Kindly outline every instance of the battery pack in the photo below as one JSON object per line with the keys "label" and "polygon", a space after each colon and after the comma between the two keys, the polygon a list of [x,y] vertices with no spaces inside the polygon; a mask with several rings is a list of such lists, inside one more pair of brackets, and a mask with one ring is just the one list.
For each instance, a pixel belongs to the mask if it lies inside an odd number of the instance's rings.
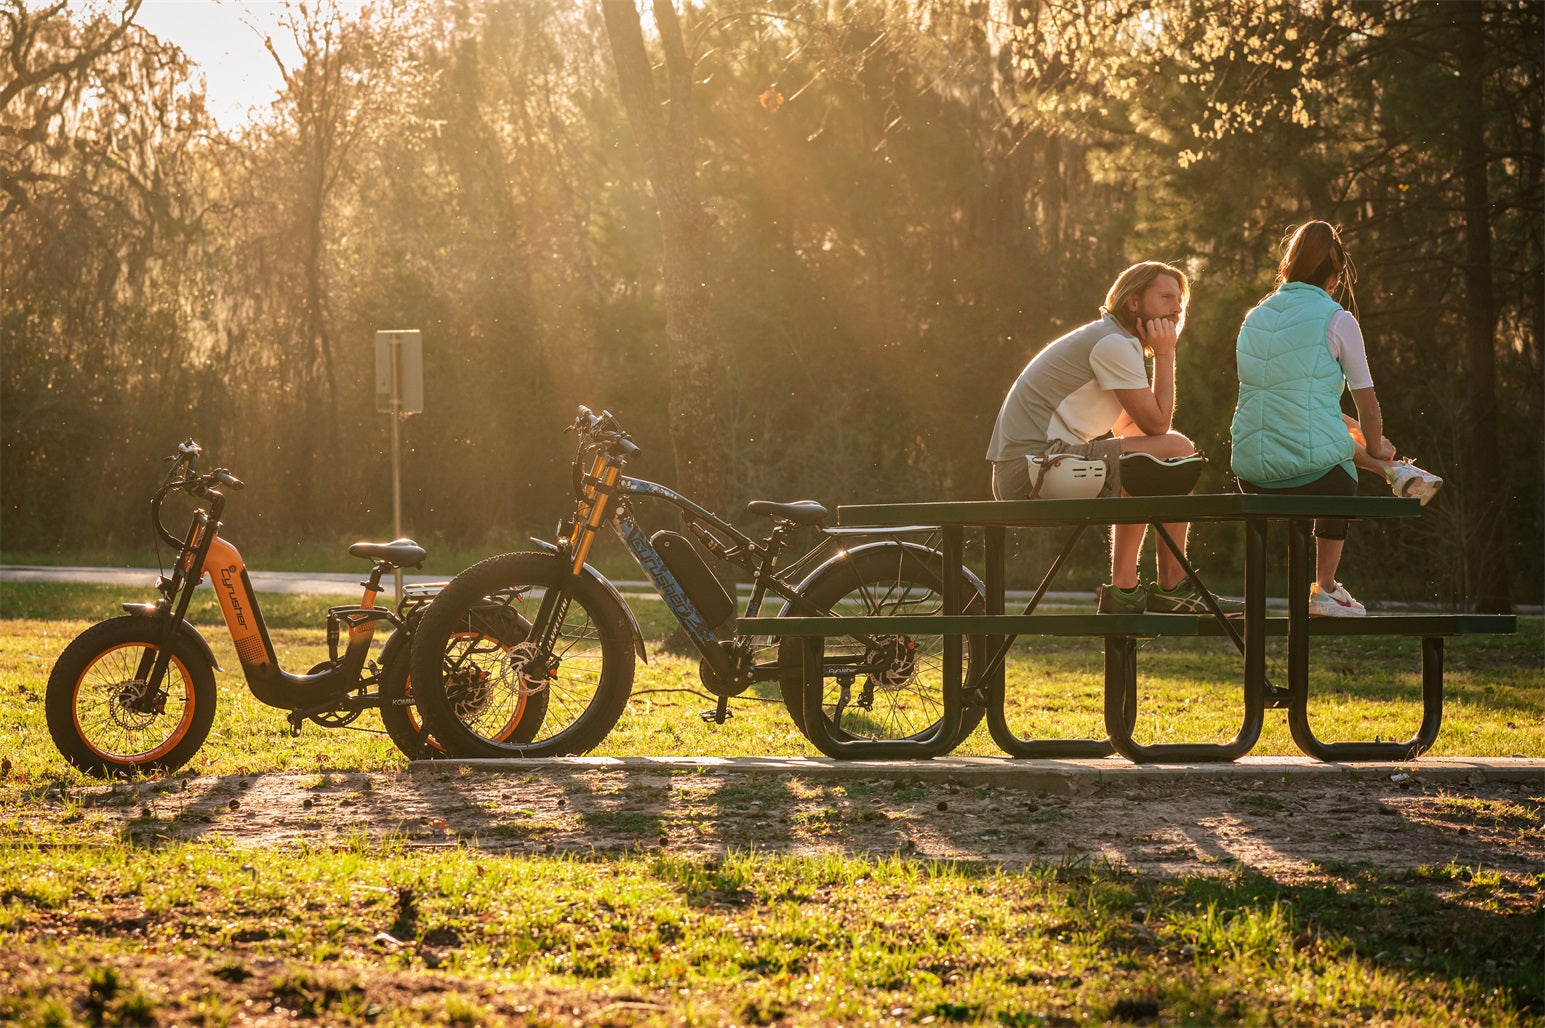
{"label": "battery pack", "polygon": [[667,568],[699,611],[708,626],[716,626],[735,614],[738,609],[735,602],[685,536],[668,530],[660,530],[650,537],[651,544],[660,555]]}

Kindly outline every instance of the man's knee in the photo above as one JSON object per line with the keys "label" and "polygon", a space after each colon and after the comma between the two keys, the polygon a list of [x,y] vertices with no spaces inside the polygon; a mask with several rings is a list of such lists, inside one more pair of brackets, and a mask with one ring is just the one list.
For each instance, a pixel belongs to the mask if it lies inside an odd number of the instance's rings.
{"label": "man's knee", "polygon": [[1150,454],[1161,459],[1169,459],[1187,456],[1195,452],[1195,446],[1187,437],[1180,433],[1172,431],[1163,435],[1135,437],[1130,437],[1123,440],[1124,449],[1128,452],[1142,452]]}

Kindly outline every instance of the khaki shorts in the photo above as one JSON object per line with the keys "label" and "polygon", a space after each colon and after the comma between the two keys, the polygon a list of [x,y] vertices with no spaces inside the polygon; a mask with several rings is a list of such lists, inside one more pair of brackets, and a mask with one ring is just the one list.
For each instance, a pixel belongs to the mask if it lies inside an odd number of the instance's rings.
{"label": "khaki shorts", "polygon": [[[1062,453],[1091,458],[1104,458],[1107,462],[1107,476],[1100,496],[1121,496],[1119,457],[1124,450],[1120,438],[1106,438],[1089,442],[1071,443],[1061,440],[1051,440],[1044,452],[1053,454]],[[1028,463],[1024,456],[992,463],[992,491],[995,499],[1003,500],[1028,498],[1031,486]]]}

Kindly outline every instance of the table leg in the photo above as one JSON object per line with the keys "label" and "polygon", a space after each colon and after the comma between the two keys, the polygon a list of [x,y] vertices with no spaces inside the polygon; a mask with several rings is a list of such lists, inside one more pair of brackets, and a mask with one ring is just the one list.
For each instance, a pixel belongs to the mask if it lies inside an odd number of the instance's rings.
{"label": "table leg", "polygon": [[[944,615],[956,615],[965,612],[958,569],[964,567],[963,526],[945,526],[943,533],[943,579],[941,590]],[[943,638],[943,697],[946,713],[953,704],[958,717],[963,673],[963,637],[957,634],[948,634]]]}
{"label": "table leg", "polygon": [[1326,743],[1316,737],[1309,722],[1309,633],[1308,600],[1311,581],[1315,573],[1312,522],[1300,520],[1290,522],[1289,561],[1288,681],[1290,697],[1288,715],[1290,734],[1303,752],[1320,761],[1400,760],[1413,759],[1430,748],[1435,741],[1442,721],[1442,637],[1422,638],[1422,677],[1423,719],[1415,735],[1404,741],[1357,741]]}
{"label": "table leg", "polygon": [[1215,597],[1202,580],[1162,523],[1152,522],[1150,526],[1155,530],[1156,538],[1172,553],[1190,581],[1200,594],[1209,612],[1222,626],[1239,653],[1244,653],[1244,643],[1237,628],[1222,612]]}
{"label": "table leg", "polygon": [[[1105,720],[1111,743],[1120,754],[1137,763],[1193,762],[1223,762],[1236,760],[1249,752],[1259,739],[1264,720],[1266,684],[1265,673],[1265,522],[1249,521],[1247,525],[1245,583],[1245,621],[1242,639],[1231,627],[1231,634],[1244,654],[1243,719],[1237,735],[1227,743],[1196,743],[1140,745],[1131,738],[1136,716],[1136,640],[1128,637],[1106,638]],[[1158,534],[1173,545],[1161,528]]]}
{"label": "table leg", "polygon": [[[1030,600],[1021,613],[1026,615],[1034,613],[1087,526],[1080,524],[1075,526]],[[986,670],[996,672],[1001,668],[1011,647],[1016,640],[1015,636],[1000,637],[989,640],[988,651],[990,655]],[[992,533],[997,533],[999,550],[998,557],[998,570],[1001,576],[1003,569],[1003,534],[1005,530],[1002,526],[991,526],[986,529],[988,536],[988,546],[992,545]],[[1007,606],[1001,602],[997,613],[1004,613]],[[1000,577],[999,596],[1003,592]],[[992,565],[989,556],[989,571]],[[992,591],[990,583],[987,588]]]}
{"label": "table leg", "polygon": [[1244,652],[1245,689],[1258,691],[1264,697],[1271,686],[1266,677],[1265,625],[1266,621],[1266,563],[1268,522],[1264,520],[1246,521]]}
{"label": "table leg", "polygon": [[[985,613],[993,616],[1006,613],[1006,528],[1002,526],[990,526],[984,529],[984,563]],[[1006,656],[1009,640],[1002,636],[993,635],[986,638],[986,651],[992,655],[988,666],[972,672],[979,679],[972,691],[977,695],[985,697],[987,706],[1001,705],[1005,690]]]}
{"label": "table leg", "polygon": [[[1059,759],[1102,758],[1115,752],[1108,740],[1080,739],[1021,739],[1008,725],[1005,711],[1006,691],[1006,655],[1015,637],[992,636],[987,639],[987,652],[992,655],[986,668],[987,718],[989,731],[996,744],[1012,757],[1026,759]],[[1006,612],[1006,528],[992,525],[984,531],[985,561],[986,614],[1002,614]],[[1070,536],[1024,612],[1029,613],[1036,608],[1085,527],[1080,524]]]}

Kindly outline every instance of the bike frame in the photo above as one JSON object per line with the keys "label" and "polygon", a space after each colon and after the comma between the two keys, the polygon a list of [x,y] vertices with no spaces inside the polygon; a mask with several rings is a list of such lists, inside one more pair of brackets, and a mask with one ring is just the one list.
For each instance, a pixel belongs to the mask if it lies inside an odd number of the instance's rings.
{"label": "bike frame", "polygon": [[[210,506],[195,511],[171,578],[157,582],[164,598],[158,605],[125,605],[131,612],[166,616],[166,635],[151,672],[150,683],[158,698],[171,652],[170,641],[186,623],[186,612],[195,590],[205,576],[209,577],[250,692],[264,704],[292,711],[334,708],[339,697],[357,687],[379,622],[388,621],[399,629],[405,620],[392,610],[375,607],[384,569],[380,563],[374,565],[359,605],[329,608],[327,626],[330,660],[325,668],[304,675],[287,672],[280,666],[245,564],[237,548],[218,534],[225,496],[217,490],[207,490]],[[340,625],[347,625],[347,645],[341,657],[338,653]]]}
{"label": "bike frame", "polygon": [[[807,601],[797,585],[790,584],[786,576],[805,559],[776,574],[776,565],[792,526],[775,518],[770,538],[764,543],[757,542],[714,513],[665,485],[622,475],[622,461],[598,448],[588,473],[579,479],[580,494],[574,518],[560,526],[559,551],[567,557],[571,576],[586,574],[586,559],[601,526],[610,521],[619,538],[665,602],[720,683],[734,683],[729,691],[738,692],[758,681],[775,680],[783,669],[775,662],[740,668],[742,654],[733,652],[729,645],[746,638],[732,631],[727,638],[717,633],[634,517],[628,498],[646,497],[663,501],[685,513],[687,526],[713,555],[752,573],[752,590],[744,616],[757,616],[769,591],[786,600],[796,613],[817,616],[827,613]],[[568,602],[563,590],[548,590],[534,620],[544,653],[549,651]]]}
{"label": "bike frame", "polygon": [[[723,519],[664,485],[621,475],[616,490],[620,496],[646,496],[667,502],[689,515],[688,525],[702,538],[699,520],[729,537],[736,550],[714,554],[753,573],[752,590],[744,616],[757,616],[769,590],[798,607],[807,606],[801,593],[773,571],[787,530],[780,524],[773,525],[774,541],[764,546],[734,528]],[[628,503],[622,502],[613,521],[614,530],[701,653],[711,661],[724,655],[720,644],[725,641],[707,624],[693,600],[635,519]]]}

